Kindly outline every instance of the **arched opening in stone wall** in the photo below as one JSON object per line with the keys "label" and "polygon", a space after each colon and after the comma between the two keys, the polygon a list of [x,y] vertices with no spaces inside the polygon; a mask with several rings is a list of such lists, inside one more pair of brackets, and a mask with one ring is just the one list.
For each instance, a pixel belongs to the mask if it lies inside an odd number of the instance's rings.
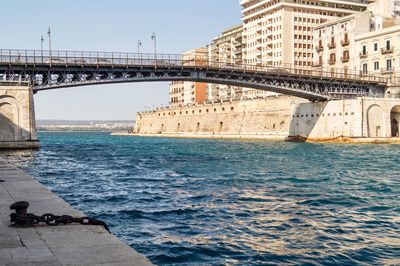
{"label": "arched opening in stone wall", "polygon": [[375,105],[370,106],[367,111],[367,121],[368,137],[374,138],[379,137],[383,137],[384,131],[384,114],[381,107],[380,106],[375,104]]}
{"label": "arched opening in stone wall", "polygon": [[15,141],[19,139],[19,126],[20,128],[19,108],[16,99],[9,96],[7,96],[0,99],[0,140],[5,142],[10,141]]}
{"label": "arched opening in stone wall", "polygon": [[400,135],[400,106],[398,105],[393,107],[390,114],[391,128],[391,136],[394,137],[399,137]]}

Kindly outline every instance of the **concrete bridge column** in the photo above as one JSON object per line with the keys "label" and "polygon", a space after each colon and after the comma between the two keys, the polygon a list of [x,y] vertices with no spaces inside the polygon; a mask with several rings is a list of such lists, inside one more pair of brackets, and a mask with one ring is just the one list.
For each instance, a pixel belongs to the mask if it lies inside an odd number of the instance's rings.
{"label": "concrete bridge column", "polygon": [[34,105],[32,90],[28,83],[1,81],[0,86],[0,148],[20,149],[31,148],[38,148],[39,144],[37,138],[35,122]]}

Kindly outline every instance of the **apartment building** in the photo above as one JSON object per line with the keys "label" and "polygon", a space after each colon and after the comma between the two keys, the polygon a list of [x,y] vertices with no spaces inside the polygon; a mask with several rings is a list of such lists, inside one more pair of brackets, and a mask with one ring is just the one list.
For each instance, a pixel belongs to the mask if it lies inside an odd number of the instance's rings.
{"label": "apartment building", "polygon": [[[171,106],[179,106],[190,105],[203,104],[206,100],[206,90],[207,84],[199,82],[178,81],[174,81],[170,83],[169,93]],[[208,60],[208,52],[207,48],[198,48],[191,50],[184,53],[182,55],[183,64],[202,66],[206,64]]]}
{"label": "apartment building", "polygon": [[243,41],[245,44],[243,57],[245,62],[249,64],[255,64],[271,66],[287,66],[299,68],[307,68],[312,66],[313,62],[313,29],[322,23],[340,17],[351,15],[357,12],[366,10],[368,4],[364,1],[324,0],[241,0],[243,28]]}
{"label": "apartment building", "polygon": [[[242,32],[243,30],[242,25],[239,25],[226,30],[212,40],[212,43],[208,47],[208,56],[211,62],[220,66],[238,65],[242,65],[242,50],[243,46],[242,37]],[[243,88],[234,86],[215,84],[207,84],[207,100],[210,102],[216,102],[230,100],[237,100],[241,98],[243,93]]]}
{"label": "apartment building", "polygon": [[170,98],[169,105],[170,103],[170,106],[182,107],[184,104],[184,82],[182,81],[172,81],[170,84],[169,94]]}
{"label": "apartment building", "polygon": [[314,62],[313,67],[327,71],[337,72],[341,72],[346,76],[350,71],[354,72],[356,63],[355,60],[358,55],[355,46],[355,37],[360,34],[369,32],[371,27],[370,13],[368,11],[364,11],[340,18],[328,21],[317,26],[313,29]]}
{"label": "apartment building", "polygon": [[314,62],[313,66],[319,68],[326,70],[334,70],[342,72],[345,76],[347,73],[366,74],[371,74],[386,77],[393,83],[398,83],[396,69],[400,70],[400,61],[396,67],[396,58],[400,56],[399,52],[400,46],[400,29],[398,25],[400,25],[399,13],[397,10],[400,6],[396,3],[400,1],[386,0],[376,0],[368,4],[366,12],[358,12],[348,16],[328,21],[314,28],[313,32]]}
{"label": "apartment building", "polygon": [[355,59],[355,68],[362,74],[372,74],[384,77],[388,80],[390,85],[394,86],[387,91],[387,96],[392,97],[399,97],[400,75],[400,25],[395,25],[397,26],[388,27],[378,31],[373,31],[355,36],[355,47],[358,53]]}

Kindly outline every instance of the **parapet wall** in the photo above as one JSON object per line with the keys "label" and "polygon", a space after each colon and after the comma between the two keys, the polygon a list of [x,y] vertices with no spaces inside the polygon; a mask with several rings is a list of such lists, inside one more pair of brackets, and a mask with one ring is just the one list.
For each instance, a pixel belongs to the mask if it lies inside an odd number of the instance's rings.
{"label": "parapet wall", "polygon": [[167,135],[208,137],[212,136],[219,137],[229,136],[230,137],[284,138],[288,136],[289,131],[292,105],[299,103],[305,102],[306,100],[294,97],[284,96],[246,101],[207,104],[203,105],[178,108],[159,109],[149,112],[138,113],[136,117],[135,133],[141,135]]}

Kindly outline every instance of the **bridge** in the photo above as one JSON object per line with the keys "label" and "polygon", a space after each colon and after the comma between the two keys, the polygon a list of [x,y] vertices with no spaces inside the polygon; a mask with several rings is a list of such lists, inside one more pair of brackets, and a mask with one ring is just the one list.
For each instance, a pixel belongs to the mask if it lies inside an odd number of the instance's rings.
{"label": "bridge", "polygon": [[269,91],[300,97],[313,101],[325,101],[335,99],[361,97],[359,96],[383,97],[386,84],[385,80],[378,76],[334,70],[315,69],[311,68],[303,69],[290,66],[275,67],[263,65],[233,64],[226,62],[209,61],[204,58],[192,58],[174,54],[147,54],[112,52],[55,51],[31,50],[4,50],[0,51],[0,80],[21,81],[28,81],[34,93],[44,90],[80,86],[115,83],[162,81],[188,81],[223,84]]}

